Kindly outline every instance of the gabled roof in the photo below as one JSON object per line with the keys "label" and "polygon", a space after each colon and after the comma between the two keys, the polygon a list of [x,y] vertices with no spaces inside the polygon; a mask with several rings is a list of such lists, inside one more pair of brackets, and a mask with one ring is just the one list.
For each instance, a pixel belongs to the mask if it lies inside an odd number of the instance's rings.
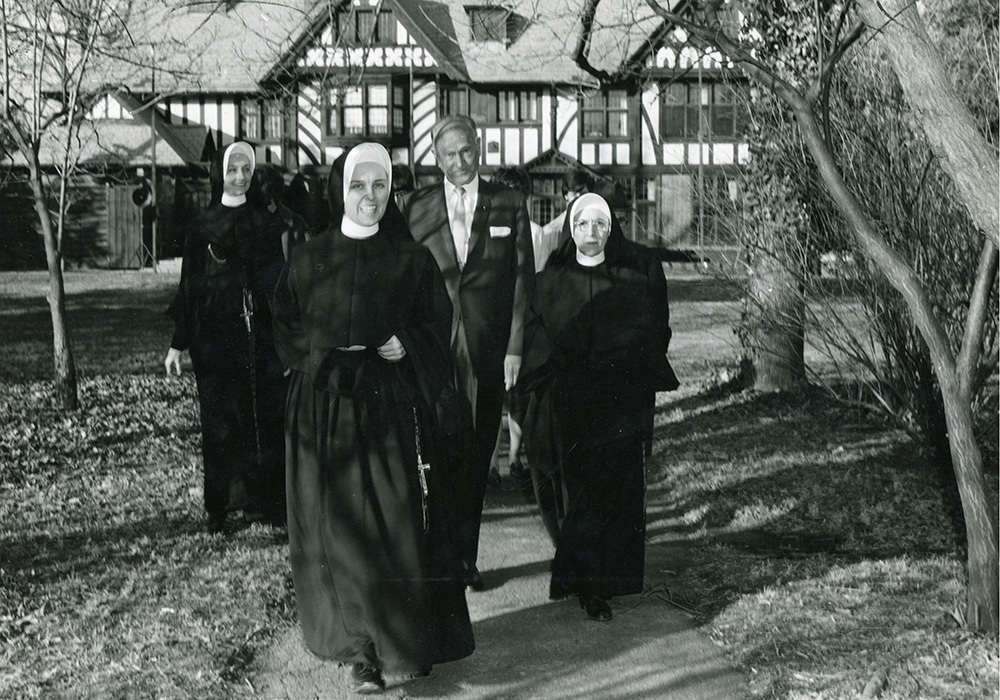
{"label": "gabled roof", "polygon": [[[153,75],[151,63],[155,64],[156,92],[254,92],[327,7],[327,0],[243,0],[231,6],[219,0],[190,0],[182,4],[165,0],[145,0],[129,19],[130,34],[138,40],[131,61],[116,61],[96,78],[111,86],[123,85],[139,92],[150,92]],[[154,55],[151,44],[157,44]]]}
{"label": "gabled roof", "polygon": [[[189,0],[182,5],[168,0],[146,0],[129,20],[130,33],[138,40],[130,60],[113,62],[91,78],[111,87],[122,85],[149,94],[153,77],[150,58],[155,56],[156,92],[251,92],[259,89],[263,81],[279,76],[291,56],[302,52],[318,37],[331,16],[331,0],[243,0],[230,7],[222,0]],[[573,56],[580,33],[584,0],[384,0],[416,42],[429,51],[443,71],[456,81],[486,84],[509,83],[593,85],[598,81],[574,63]],[[655,36],[663,23],[642,0],[602,0],[598,5],[587,55],[593,67],[612,74],[642,54],[650,37]],[[508,42],[474,42],[468,9],[486,6],[501,7],[512,12]],[[684,0],[662,0],[672,8]],[[151,44],[158,44],[154,55]]]}
{"label": "gabled roof", "polygon": [[565,172],[570,169],[576,169],[585,170],[594,174],[593,170],[583,164],[578,160],[554,148],[550,148],[534,158],[525,163],[523,167],[530,172],[543,172],[547,173],[554,172]]}
{"label": "gabled roof", "polygon": [[563,174],[570,170],[581,170],[587,172],[595,182],[604,181],[610,182],[614,179],[600,173],[595,169],[568,155],[554,148],[550,148],[533,159],[525,163],[523,167],[530,173],[547,174]]}
{"label": "gabled roof", "polygon": [[[158,138],[165,142],[182,161],[189,164],[204,164],[210,159],[209,144],[210,135],[203,125],[174,125],[166,123],[159,111],[143,104],[135,97],[120,90],[114,97],[124,108],[130,112],[136,122],[142,124],[148,133],[151,120]],[[160,150],[158,146],[157,151],[158,158]]]}
{"label": "gabled roof", "polygon": [[[577,66],[573,57],[582,26],[580,17],[584,7],[584,0],[503,0],[484,3],[473,0],[389,0],[402,23],[432,54],[451,77],[476,83],[596,84],[596,79]],[[651,11],[644,0],[603,0],[598,5],[588,55],[594,68],[613,73],[643,50],[645,43],[664,23]],[[469,9],[485,5],[509,9],[513,16],[507,27],[515,29],[516,35],[508,37],[508,43],[473,41]],[[666,4],[674,7],[678,0],[668,0]]]}
{"label": "gabled roof", "polygon": [[451,79],[458,81],[468,81],[469,75],[460,46],[453,38],[458,34],[453,23],[449,4],[445,2],[426,0],[397,0],[392,3],[393,10],[398,19],[417,42],[429,51],[437,63]]}
{"label": "gabled roof", "polygon": [[[119,120],[100,120],[93,123],[93,133],[84,135],[81,141],[81,155],[79,163],[83,166],[114,163],[129,167],[150,165],[152,152],[152,136],[148,126],[135,121]],[[157,137],[155,149],[157,165],[163,167],[177,167],[198,163],[208,135],[207,128],[197,127],[177,127],[178,135],[173,144]],[[200,141],[198,153],[194,154],[188,145]],[[184,144],[177,149],[176,144]]]}
{"label": "gabled roof", "polygon": [[[75,163],[83,168],[128,167],[150,166],[153,140],[149,125],[135,120],[111,119],[87,120],[81,127],[78,138],[73,142],[76,153]],[[157,165],[161,167],[180,167],[199,164],[204,150],[210,137],[206,128],[201,126],[167,127],[175,135],[169,140],[157,137],[155,150]],[[39,146],[39,159],[42,166],[47,168],[61,164],[65,140],[65,128],[46,131]],[[26,162],[22,154],[18,151],[11,153],[11,165],[24,166]]]}

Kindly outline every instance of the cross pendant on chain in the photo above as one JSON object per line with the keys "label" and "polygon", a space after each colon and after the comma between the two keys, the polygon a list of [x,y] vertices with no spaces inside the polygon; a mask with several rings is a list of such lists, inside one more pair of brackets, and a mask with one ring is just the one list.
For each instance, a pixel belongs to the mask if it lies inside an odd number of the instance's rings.
{"label": "cross pendant on chain", "polygon": [[254,304],[252,294],[248,289],[244,288],[243,299],[243,313],[239,315],[244,319],[248,334],[252,333],[252,321],[254,314]]}

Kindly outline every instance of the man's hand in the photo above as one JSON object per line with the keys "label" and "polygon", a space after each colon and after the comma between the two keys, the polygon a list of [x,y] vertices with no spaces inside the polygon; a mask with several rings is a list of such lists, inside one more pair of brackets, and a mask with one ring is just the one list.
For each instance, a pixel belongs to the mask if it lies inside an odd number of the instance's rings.
{"label": "man's hand", "polygon": [[385,344],[377,349],[378,354],[384,359],[390,362],[398,362],[407,354],[398,338],[394,334]]}
{"label": "man's hand", "polygon": [[181,355],[181,351],[175,348],[170,347],[164,361],[165,370],[168,377],[171,373],[172,368],[178,377],[181,373],[181,366],[180,361]]}
{"label": "man's hand", "polygon": [[504,375],[505,389],[510,390],[516,384],[518,377],[521,364],[521,356],[517,355],[506,355],[504,361]]}

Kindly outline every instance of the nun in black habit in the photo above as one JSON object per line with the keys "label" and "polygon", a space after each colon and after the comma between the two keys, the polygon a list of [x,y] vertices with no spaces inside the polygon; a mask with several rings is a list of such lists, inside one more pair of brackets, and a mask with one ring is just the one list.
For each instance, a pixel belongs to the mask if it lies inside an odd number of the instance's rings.
{"label": "nun in black habit", "polygon": [[242,509],[247,520],[264,519],[279,526],[285,519],[284,431],[283,426],[287,380],[273,344],[270,300],[283,264],[281,233],[268,211],[247,196],[256,164],[253,148],[243,141],[231,144],[212,168],[213,199],[186,239],[179,287],[168,311],[176,327],[165,361],[167,374],[180,374],[181,351],[189,349],[198,389],[204,470],[204,498],[210,532],[222,531],[228,512]]}
{"label": "nun in black habit", "polygon": [[552,255],[538,276],[526,323],[525,354],[518,388],[530,395],[525,430],[526,449],[542,518],[556,545],[550,588],[553,600],[576,594],[590,619],[611,620],[610,597],[641,592],[643,580],[645,524],[645,462],[652,437],[655,391],[674,390],[679,383],[666,357],[670,336],[667,287],[661,265],[651,250],[626,240],[605,199],[589,192],[574,201],[569,213],[572,235]]}
{"label": "nun in black habit", "polygon": [[[441,274],[427,250],[414,242],[391,197],[391,161],[384,147],[366,142],[349,151],[341,172],[331,170],[331,210],[336,213],[327,232],[295,248],[275,292],[275,317],[278,351],[291,372],[286,422],[290,557],[299,615],[307,647],[316,655],[351,665],[355,691],[378,692],[385,688],[383,673],[424,674],[436,663],[462,658],[474,651],[473,635],[457,560],[451,555],[446,445],[458,449],[471,423],[470,409],[457,403],[449,350],[451,306]],[[434,467],[423,473],[417,464],[429,461]]]}

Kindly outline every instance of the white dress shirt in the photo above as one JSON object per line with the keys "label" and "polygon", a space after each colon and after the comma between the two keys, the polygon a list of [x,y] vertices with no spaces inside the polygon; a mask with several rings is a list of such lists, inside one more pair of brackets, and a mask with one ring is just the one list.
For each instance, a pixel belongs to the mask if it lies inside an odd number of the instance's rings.
{"label": "white dress shirt", "polygon": [[[465,242],[457,240],[459,234],[455,229],[455,215],[459,198],[458,188],[445,178],[445,197],[450,229],[455,245],[456,251],[461,251]],[[479,180],[478,174],[473,180],[463,186],[465,193],[465,199],[466,235],[471,239],[471,228],[474,214],[478,200]],[[460,260],[463,266],[466,260]]]}

